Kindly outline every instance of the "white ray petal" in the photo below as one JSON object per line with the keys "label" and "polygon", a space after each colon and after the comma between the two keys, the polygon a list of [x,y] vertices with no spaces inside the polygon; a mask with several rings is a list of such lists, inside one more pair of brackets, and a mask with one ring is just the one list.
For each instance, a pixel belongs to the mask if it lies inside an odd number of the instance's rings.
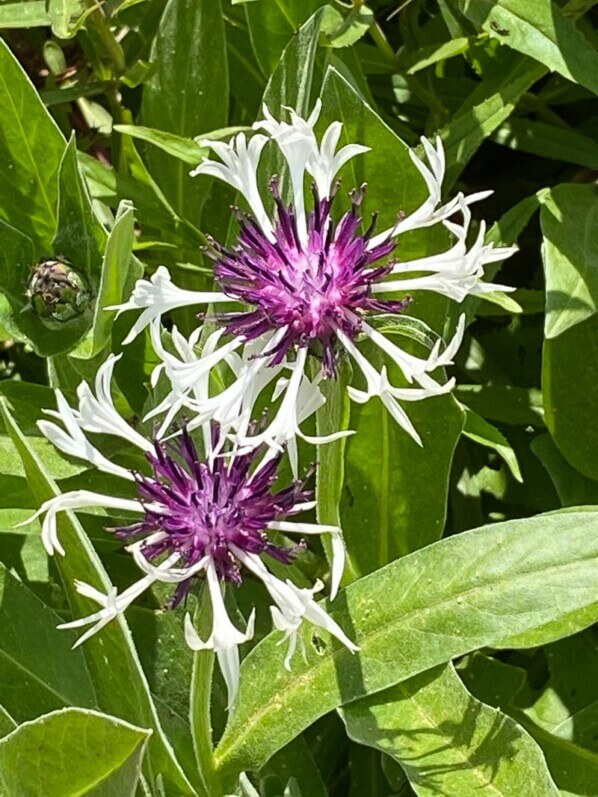
{"label": "white ray petal", "polygon": [[254,636],[255,609],[251,614],[245,632],[241,632],[234,626],[229,617],[223,599],[221,588],[213,561],[209,560],[206,567],[206,579],[211,599],[213,620],[212,625],[212,632],[206,641],[201,640],[188,613],[185,618],[185,636],[187,644],[192,650],[197,651],[211,648],[216,653],[227,688],[228,694],[228,709],[232,706],[238,690],[239,674],[239,661],[238,646]]}
{"label": "white ray petal", "polygon": [[128,310],[142,310],[142,311],[122,344],[127,344],[136,338],[139,333],[155,319],[159,319],[163,314],[179,307],[215,303],[228,302],[232,300],[222,292],[198,292],[179,288],[173,283],[168,269],[161,265],[148,281],[144,278],[138,280],[131,296],[128,301],[122,304],[108,307],[104,309],[118,311],[117,316]]}
{"label": "white ray petal", "polygon": [[89,507],[99,507],[119,509],[135,512],[145,512],[144,506],[139,500],[119,498],[85,490],[78,490],[61,494],[44,502],[40,507],[31,517],[16,526],[22,526],[29,523],[41,515],[46,514],[42,523],[42,541],[47,552],[50,556],[57,552],[64,556],[65,552],[58,538],[56,524],[56,516],[58,512]]}

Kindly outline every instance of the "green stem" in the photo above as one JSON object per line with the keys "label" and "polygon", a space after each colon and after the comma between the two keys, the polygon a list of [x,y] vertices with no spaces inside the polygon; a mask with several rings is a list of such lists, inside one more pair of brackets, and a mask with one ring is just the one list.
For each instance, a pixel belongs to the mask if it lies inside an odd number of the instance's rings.
{"label": "green stem", "polygon": [[103,10],[95,0],[86,0],[86,7],[95,9],[89,14],[88,23],[88,28],[92,28],[97,38],[100,42],[107,61],[110,63],[113,76],[117,76],[123,73],[126,68],[126,63],[124,53],[122,47],[116,39],[111,29]]}
{"label": "green stem", "polygon": [[397,60],[397,56],[385,36],[378,22],[375,21],[370,25],[369,32],[376,45],[392,64],[396,64]]}
{"label": "green stem", "polygon": [[[211,713],[211,695],[214,655],[212,650],[195,651],[193,664],[190,703],[190,718],[192,737],[199,777],[203,785],[204,789],[201,797],[221,797],[222,789],[215,771],[212,740]],[[201,636],[208,636],[211,619],[211,605],[207,587],[204,587],[193,622]]]}

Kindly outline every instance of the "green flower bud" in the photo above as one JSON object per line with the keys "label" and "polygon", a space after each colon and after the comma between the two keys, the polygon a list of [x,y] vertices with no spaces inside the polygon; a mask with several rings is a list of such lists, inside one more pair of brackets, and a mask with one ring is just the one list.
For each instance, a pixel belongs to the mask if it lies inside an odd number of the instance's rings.
{"label": "green flower bud", "polygon": [[91,297],[91,291],[86,281],[81,275],[71,268],[70,264],[62,260],[41,260],[32,270],[27,290],[27,295],[34,312],[43,320],[62,322],[69,321],[83,313],[88,308]]}

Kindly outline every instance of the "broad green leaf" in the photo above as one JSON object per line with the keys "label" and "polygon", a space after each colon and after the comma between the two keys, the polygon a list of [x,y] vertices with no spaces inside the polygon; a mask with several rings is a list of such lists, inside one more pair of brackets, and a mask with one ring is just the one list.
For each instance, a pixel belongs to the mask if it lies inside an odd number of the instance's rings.
{"label": "broad green leaf", "polygon": [[267,790],[269,794],[281,794],[289,780],[293,777],[300,785],[301,793],[307,797],[327,797],[328,792],[313,758],[309,747],[303,737],[297,737],[271,758],[260,772],[260,779],[265,791],[267,783]]}
{"label": "broad green leaf", "polygon": [[[302,26],[286,47],[275,70],[271,74],[263,94],[263,102],[276,117],[285,113],[284,108],[291,107],[304,117],[308,116],[312,109],[312,97],[319,38],[324,11],[316,11]],[[271,146],[263,153],[261,170],[268,180],[274,174],[281,175],[281,191],[284,197],[288,189],[288,165],[276,146]]]}
{"label": "broad green leaf", "polygon": [[0,234],[2,238],[2,245],[0,249],[0,289],[8,301],[0,307],[0,320],[3,326],[18,339],[28,338],[32,339],[40,329],[42,322],[36,318],[28,307],[27,288],[32,268],[38,262],[38,253],[31,239],[0,219]]}
{"label": "broad green leaf", "polygon": [[67,259],[75,269],[85,274],[94,287],[98,284],[101,271],[102,255],[105,248],[107,237],[106,231],[97,218],[93,210],[89,193],[78,165],[74,134],[68,144],[61,162],[59,173],[58,212],[58,226],[53,242],[53,253]]}
{"label": "broad green leaf", "polygon": [[551,191],[542,209],[541,219],[544,236],[543,253],[547,290],[545,331],[546,337],[543,349],[542,377],[547,424],[556,445],[571,465],[589,478],[598,478],[598,465],[595,454],[598,443],[598,430],[595,421],[598,405],[596,386],[598,378],[598,365],[593,349],[598,327],[596,308],[598,293],[598,247],[593,239],[593,220],[598,218],[598,192],[594,186],[561,185]]}
{"label": "broad green leaf", "polygon": [[[93,316],[91,307],[87,307],[77,316],[64,322],[39,318],[27,300],[26,291],[32,267],[39,261],[45,250],[36,248],[31,239],[0,222],[5,245],[0,256],[0,275],[2,287],[12,307],[12,314],[3,320],[10,328],[17,330],[17,336],[27,338],[40,355],[53,355],[71,349],[89,328]],[[58,179],[58,228],[51,246],[47,251],[55,257],[63,258],[87,281],[92,297],[100,275],[102,256],[107,234],[93,212],[88,192],[78,168],[74,138],[71,138],[60,163]]]}
{"label": "broad green leaf", "polygon": [[598,504],[598,482],[584,476],[573,468],[557,448],[549,434],[542,434],[534,439],[531,444],[532,451],[540,460],[548,472],[558,494],[563,507],[585,505]]}
{"label": "broad green leaf", "polygon": [[526,683],[527,674],[525,670],[479,652],[475,652],[460,663],[457,667],[457,672],[467,688],[478,700],[509,713],[518,694],[523,688]]}
{"label": "broad green leaf", "polygon": [[542,250],[546,283],[546,306],[545,335],[547,339],[554,339],[574,326],[596,314],[598,303],[598,244],[593,233],[598,219],[598,188],[591,185],[571,185],[561,184],[542,197],[541,224],[544,238]]}
{"label": "broad green leaf", "polygon": [[[409,405],[407,411],[424,441],[421,449],[398,427],[377,399],[363,406],[352,405],[349,427],[357,432],[347,443],[346,478],[341,507],[342,524],[352,562],[360,574],[371,571],[393,559],[440,537],[444,526],[446,497],[452,455],[462,426],[462,414],[450,396]],[[342,172],[347,189],[367,183],[364,217],[370,212],[378,212],[381,231],[393,224],[399,211],[410,212],[424,199],[426,189],[409,156],[407,147],[336,70],[329,68],[322,91],[323,109],[322,127],[333,120],[343,121],[342,143],[357,142],[370,147],[371,151],[350,161]],[[448,243],[441,232],[426,229],[422,234],[403,237],[399,244],[402,258],[421,257]],[[425,319],[437,334],[443,331],[447,305],[446,300],[421,296],[416,297],[409,312],[417,319]],[[362,348],[379,369],[384,362],[372,348]],[[397,370],[392,363],[387,363],[391,382],[399,384]],[[347,201],[340,195],[336,202]]]}
{"label": "broad green leaf", "polygon": [[304,22],[323,5],[322,0],[259,0],[259,2],[246,4],[245,8],[251,43],[261,69],[266,76],[270,75],[274,70],[285,48]]}
{"label": "broad green leaf", "polygon": [[537,724],[554,735],[597,753],[598,749],[598,687],[595,676],[598,668],[598,635],[591,628],[582,633],[554,643],[544,649],[550,673],[550,677],[542,693],[531,708],[525,710],[528,716]]}
{"label": "broad green leaf", "polygon": [[[157,35],[153,43],[149,60],[156,66],[152,76],[143,88],[141,114],[143,125],[185,137],[192,137],[226,126],[228,119],[228,70],[223,18],[219,0],[169,0],[164,10]],[[147,152],[149,170],[176,212],[197,225],[206,195],[205,182],[190,177],[188,164],[151,146]]]}
{"label": "broad green leaf", "polygon": [[341,711],[349,736],[359,743],[372,746],[390,755],[402,766],[416,794],[422,797],[449,794],[473,797],[481,792],[496,795],[534,794],[538,797],[558,797],[559,792],[551,778],[540,749],[531,737],[512,719],[500,711],[476,700],[467,690],[450,664],[430,670],[380,693],[347,705]]}
{"label": "broad green leaf", "polygon": [[51,18],[47,8],[46,0],[33,0],[33,2],[14,2],[4,3],[0,5],[0,29],[21,28],[29,28],[47,26],[51,25]]}
{"label": "broad green leaf", "polygon": [[596,94],[598,90],[598,54],[595,48],[577,27],[571,16],[566,16],[556,3],[551,0],[527,0],[523,3],[518,0],[459,0],[459,6],[467,18],[489,35],[508,47],[535,59],[552,71],[556,71],[565,77],[578,83]]}
{"label": "broad green leaf", "polygon": [[579,165],[594,170],[598,169],[598,144],[591,138],[572,129],[558,127],[525,119],[511,119],[503,124],[494,135],[494,141],[520,151]]}
{"label": "broad green leaf", "polygon": [[[401,789],[409,788],[408,783],[400,767],[390,758],[383,762],[384,756],[378,751],[360,744],[350,744],[348,753],[349,761],[350,787],[347,797],[359,797],[366,794],[370,797],[388,797],[390,793],[404,797],[408,796]],[[392,790],[388,789],[390,783]]]}
{"label": "broad green leaf", "polygon": [[[463,413],[450,395],[408,405],[407,411],[422,439],[422,447],[418,446],[395,422],[377,398],[362,406],[353,405],[350,426],[357,433],[347,441],[346,477],[341,506],[341,523],[352,561],[359,574],[366,574],[396,558],[437,540],[442,536],[446,514],[446,501],[452,457],[463,423]],[[382,365],[382,360],[369,353],[378,368]]]}
{"label": "broad green leaf", "polygon": [[[147,762],[152,778],[160,774],[177,784],[181,794],[193,793],[162,731],[137,654],[124,618],[120,616],[85,643],[83,649],[100,709],[121,715],[124,719],[154,730],[148,749]],[[60,574],[64,588],[75,616],[85,616],[97,610],[97,604],[79,595],[72,584],[78,578],[107,593],[111,586],[107,574],[77,519],[69,513],[61,513],[58,523],[58,534],[67,553],[65,557],[56,556],[54,562]],[[40,503],[57,495],[59,491],[53,479],[49,476],[10,415],[4,399],[0,404],[5,424],[25,468],[30,488]]]}
{"label": "broad green leaf", "polygon": [[[526,677],[525,671],[519,668],[481,654],[477,653],[471,656],[466,668],[458,670],[460,675],[469,689],[477,698],[502,709],[515,719],[536,741],[542,749],[551,774],[563,797],[571,795],[593,795],[598,777],[598,756],[585,749],[553,735],[530,720],[526,713],[514,705],[514,699],[522,687]],[[559,645],[566,644],[569,640],[563,640]]]}
{"label": "broad green leaf", "polygon": [[82,651],[71,649],[76,637],[75,633],[58,631],[56,627],[61,621],[61,617],[43,603],[3,565],[0,566],[0,702],[17,721],[30,720],[42,713],[66,706],[79,706],[94,707],[95,697]]}
{"label": "broad green leaf", "polygon": [[470,439],[479,444],[490,448],[496,451],[506,463],[515,479],[520,482],[523,481],[520,469],[515,452],[501,432],[476,413],[466,407],[465,425],[463,429],[463,434]]}
{"label": "broad green leaf", "polygon": [[56,228],[56,204],[58,192],[58,171],[65,146],[65,142],[57,126],[44,107],[34,87],[4,41],[0,39],[0,105],[2,109],[0,147],[0,217],[29,236],[50,254],[50,245]]}
{"label": "broad green leaf", "polygon": [[[494,223],[486,235],[486,243],[492,243],[498,246],[507,246],[516,243],[521,233],[527,225],[535,211],[540,207],[540,197],[534,194],[520,201],[501,216],[499,220]],[[496,264],[488,264],[485,269],[486,278],[494,276],[500,266]]]}
{"label": "broad green leaf", "polygon": [[162,238],[178,241],[195,250],[205,240],[197,229],[187,221],[180,218],[150,175],[136,152],[128,151],[131,175],[122,175],[113,169],[103,165],[96,159],[84,153],[78,152],[80,162],[93,198],[102,201],[116,211],[121,201],[132,201],[145,227],[152,227],[159,231]]}
{"label": "broad green leaf", "polygon": [[544,68],[530,59],[508,51],[503,51],[493,61],[491,72],[468,97],[452,118],[439,132],[444,142],[447,161],[447,172],[445,187],[452,185],[480,145],[488,137],[510,116],[520,99],[545,72]]}
{"label": "broad green leaf", "polygon": [[[346,437],[318,447],[318,465],[316,473],[316,494],[317,506],[316,510],[318,522],[325,525],[341,526],[340,505],[344,483],[345,470],[344,466],[346,445]],[[351,379],[351,366],[346,362],[341,364],[337,378],[325,381],[321,388],[327,403],[317,412],[316,423],[318,437],[348,429],[350,414],[350,400],[347,393],[347,387]],[[347,553],[347,563],[344,577],[346,583],[358,577],[358,572],[352,560],[352,546]],[[323,540],[327,557],[331,556],[330,544]]]}
{"label": "broad green leaf", "polygon": [[142,266],[132,253],[134,238],[134,210],[131,203],[123,201],[119,207],[114,225],[107,240],[102,265],[100,281],[95,303],[92,327],[87,338],[71,355],[75,357],[91,358],[97,355],[104,349],[110,338],[114,321],[115,311],[107,311],[106,307],[116,305],[124,301],[132,289],[134,280],[140,277],[143,272]]}
{"label": "broad green leaf", "polygon": [[542,643],[588,625],[597,619],[596,590],[598,583],[598,512],[574,511],[494,524],[451,537],[404,557],[347,587],[329,608],[337,622],[361,647],[356,656],[328,640],[315,643],[313,630],[303,629],[307,660],[294,659],[292,673],[284,670],[278,632],[270,635],[254,648],[242,664],[239,696],[233,714],[216,752],[217,764],[227,783],[239,769],[256,769],[298,733],[328,711],[401,682],[410,677],[482,646],[502,646],[504,638],[517,636],[519,646]]}
{"label": "broad green leaf", "polygon": [[487,385],[459,384],[455,391],[457,398],[470,408],[486,419],[516,425],[531,425],[537,427],[545,427],[543,400],[541,391],[534,388],[529,389],[507,385]]}
{"label": "broad green leaf", "polygon": [[147,741],[152,731],[137,727],[116,718],[90,710],[72,708],[47,714],[24,724],[0,741],[0,781],[8,794],[32,797],[60,797],[92,793],[101,797],[116,795],[131,797],[135,794]]}
{"label": "broad green leaf", "polygon": [[177,757],[197,790],[197,769],[191,736],[189,719],[190,685],[193,654],[185,642],[182,618],[179,612],[157,612],[151,607],[132,605],[127,612],[127,618],[133,637],[163,729],[173,748]]}
{"label": "broad green leaf", "polygon": [[541,747],[549,769],[562,797],[594,797],[598,780],[598,755],[553,735],[526,719],[524,714],[517,712],[514,717],[536,741]]}

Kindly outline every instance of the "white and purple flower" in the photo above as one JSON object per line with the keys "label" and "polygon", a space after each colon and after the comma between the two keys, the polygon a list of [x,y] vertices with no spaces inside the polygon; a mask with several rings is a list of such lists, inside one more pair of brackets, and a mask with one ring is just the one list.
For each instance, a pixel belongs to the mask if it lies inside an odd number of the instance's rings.
{"label": "white and purple flower", "polygon": [[[310,494],[300,482],[274,492],[279,457],[264,457],[262,448],[243,453],[227,451],[228,443],[222,440],[216,425],[202,427],[205,454],[201,456],[191,435],[184,427],[168,440],[149,440],[129,426],[115,409],[109,390],[116,358],[112,354],[98,372],[95,393],[84,383],[79,387],[79,409],[72,409],[61,394],[57,393],[58,410],[48,413],[62,422],[39,421],[40,430],[59,450],[87,461],[102,471],[136,483],[137,498],[123,498],[81,490],[65,493],[45,502],[33,517],[43,515],[42,539],[49,554],[65,554],[57,534],[56,516],[59,511],[93,507],[128,511],[141,516],[139,520],[108,530],[129,543],[127,547],[144,576],[119,595],[115,588],[106,595],[86,583],[76,582],[77,591],[100,604],[100,609],[88,616],[62,624],[61,628],[76,628],[92,625],[75,643],[79,645],[116,617],[155,582],[167,582],[175,587],[168,607],[174,607],[184,600],[200,577],[205,578],[212,606],[213,629],[208,639],[202,641],[187,614],[185,621],[185,637],[192,650],[214,649],[228,688],[230,706],[234,699],[238,685],[239,663],[238,646],[253,636],[254,612],[249,618],[245,631],[238,630],[227,615],[221,587],[225,584],[241,585],[243,568],[261,580],[270,595],[273,623],[289,640],[289,650],[284,664],[288,667],[297,643],[297,632],[304,619],[328,631],[352,651],[357,649],[334,620],[314,601],[314,594],[324,586],[319,580],[311,589],[298,588],[290,579],[283,580],[270,573],[263,560],[268,557],[289,565],[306,544],[285,546],[273,541],[269,532],[294,535],[329,534],[332,540],[331,597],[336,594],[344,568],[344,545],[339,527],[287,520],[315,506]],[[106,432],[129,440],[144,452],[149,467],[145,473],[133,472],[111,462],[90,442],[85,432]]]}
{"label": "white and purple flower", "polygon": [[[176,408],[186,404],[203,420],[214,418],[234,433],[238,445],[251,447],[266,442],[276,449],[298,433],[300,420],[318,408],[317,380],[337,375],[340,355],[347,353],[364,376],[365,390],[348,387],[352,400],[363,403],[378,395],[394,418],[418,443],[420,438],[401,404],[448,392],[454,381],[439,383],[430,373],[451,364],[462,340],[465,319],[462,315],[452,339],[444,348],[439,340],[426,358],[413,356],[384,335],[366,319],[376,313],[401,314],[416,291],[433,291],[460,303],[467,295],[510,290],[508,286],[483,283],[484,265],[510,256],[516,249],[484,244],[484,224],[471,248],[466,244],[471,222],[470,204],[487,196],[490,192],[455,197],[443,206],[440,197],[445,165],[442,143],[422,140],[427,164],[411,152],[411,158],[426,184],[430,196],[408,216],[400,212],[394,227],[374,235],[374,222],[363,232],[359,212],[364,187],[351,192],[351,207],[336,224],[330,211],[337,191],[336,174],[349,159],[367,152],[368,148],[354,143],[337,150],[342,125],[332,122],[319,142],[313,130],[320,112],[320,103],[306,121],[290,110],[290,122],[276,120],[265,107],[265,119],[253,125],[267,133],[255,133],[249,141],[242,132],[229,142],[203,141],[221,160],[205,159],[191,175],[212,175],[239,190],[250,212],[238,214],[240,229],[235,245],[227,248],[210,238],[209,252],[215,261],[215,275],[220,292],[197,292],[178,289],[163,266],[148,280],[139,281],[129,301],[118,310],[142,309],[128,337],[129,341],[150,323],[156,340],[160,316],[178,306],[240,302],[243,309],[216,314],[221,328],[204,353],[171,360],[166,367],[174,386]],[[286,422],[255,435],[249,435],[229,397],[240,396],[259,379],[260,390],[250,389],[253,403],[279,373],[283,376],[272,392],[291,396],[285,406]],[[441,223],[456,240],[447,252],[402,263],[392,257],[398,237],[404,232]],[[276,142],[286,160],[293,202],[287,206],[281,197],[278,177],[269,182],[275,212],[269,212],[257,186],[260,155],[269,140]],[[386,368],[375,369],[357,345],[362,337],[368,339],[402,370],[407,386],[393,386],[389,381]],[[214,364],[230,363],[234,376],[233,385],[215,396],[197,388]],[[309,352],[322,362],[316,382],[304,382]],[[312,180],[313,206],[308,210],[304,195],[305,176]],[[252,415],[253,404],[245,398],[243,418]],[[300,393],[307,397],[311,412],[306,413]],[[402,298],[383,298],[389,292]]]}

